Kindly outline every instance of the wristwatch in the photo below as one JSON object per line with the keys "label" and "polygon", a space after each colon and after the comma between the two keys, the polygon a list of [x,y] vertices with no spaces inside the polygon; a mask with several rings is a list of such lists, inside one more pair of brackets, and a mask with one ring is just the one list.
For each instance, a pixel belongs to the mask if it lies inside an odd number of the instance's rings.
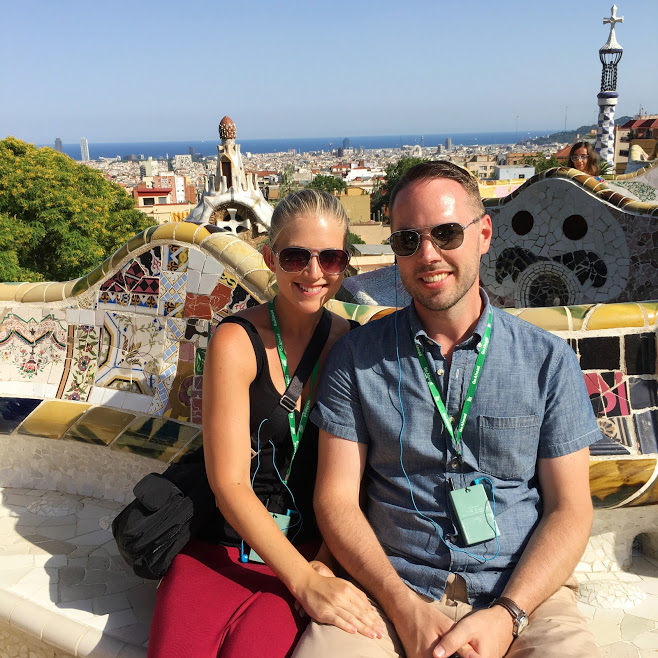
{"label": "wristwatch", "polygon": [[490,606],[499,605],[507,610],[513,619],[513,634],[516,639],[519,635],[524,631],[528,624],[528,618],[527,613],[508,597],[501,596],[493,601]]}

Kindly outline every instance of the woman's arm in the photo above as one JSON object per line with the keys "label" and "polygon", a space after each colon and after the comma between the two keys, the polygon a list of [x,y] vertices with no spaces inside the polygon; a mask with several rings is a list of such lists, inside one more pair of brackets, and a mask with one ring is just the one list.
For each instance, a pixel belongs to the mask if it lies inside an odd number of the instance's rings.
{"label": "woman's arm", "polygon": [[206,356],[204,373],[203,416],[204,451],[208,477],[221,513],[238,534],[255,550],[298,600],[311,617],[323,623],[331,623],[348,632],[358,632],[373,637],[379,630],[379,623],[365,595],[350,583],[341,579],[324,577],[315,570],[287,539],[253,491],[250,478],[251,448],[249,420],[250,416],[249,386],[256,376],[257,364],[250,339],[242,327],[231,322],[218,328],[210,343]]}

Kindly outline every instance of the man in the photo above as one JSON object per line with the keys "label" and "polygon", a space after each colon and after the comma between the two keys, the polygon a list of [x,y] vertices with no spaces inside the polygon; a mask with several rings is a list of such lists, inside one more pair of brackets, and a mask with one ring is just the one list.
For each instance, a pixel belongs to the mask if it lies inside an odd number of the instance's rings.
{"label": "man", "polygon": [[479,283],[479,262],[490,246],[492,226],[480,199],[476,179],[449,162],[429,162],[410,169],[391,194],[391,242],[402,282],[414,301],[407,308],[348,334],[336,345],[328,361],[313,420],[321,427],[315,507],[324,539],[343,568],[368,592],[387,626],[383,638],[369,639],[312,622],[298,646],[295,658],[387,656],[471,658],[597,656],[596,646],[577,607],[572,572],[584,549],[593,519],[588,477],[589,445],[600,437],[575,354],[564,341],[491,306]]}

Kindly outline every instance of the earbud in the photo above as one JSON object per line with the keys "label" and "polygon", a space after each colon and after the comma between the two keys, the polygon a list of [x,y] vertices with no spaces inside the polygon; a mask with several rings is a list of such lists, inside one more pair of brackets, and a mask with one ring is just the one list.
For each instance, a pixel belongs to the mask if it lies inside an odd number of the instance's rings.
{"label": "earbud", "polygon": [[244,541],[241,541],[240,548],[240,555],[239,559],[241,563],[247,563],[249,558],[248,559],[248,555],[244,552]]}

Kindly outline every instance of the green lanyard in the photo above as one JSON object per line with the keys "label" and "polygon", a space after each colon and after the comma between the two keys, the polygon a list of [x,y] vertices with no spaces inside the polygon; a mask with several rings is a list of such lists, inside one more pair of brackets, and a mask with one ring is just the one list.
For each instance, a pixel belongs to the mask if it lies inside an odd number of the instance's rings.
{"label": "green lanyard", "polygon": [[463,463],[460,447],[461,436],[472,404],[489,345],[492,325],[492,310],[490,309],[484,334],[482,340],[481,347],[470,380],[459,423],[457,429],[453,431],[452,424],[446,410],[445,406],[433,379],[426,357],[421,347],[416,341],[412,331],[412,341],[415,347],[426,380],[435,404],[446,428],[453,441],[459,462]]}
{"label": "green lanyard", "polygon": [[[319,359],[313,368],[311,378],[311,389],[307,400],[302,411],[299,426],[296,430],[295,425],[295,415],[294,410],[290,411],[288,415],[291,437],[293,446],[293,450],[287,472],[284,480],[287,481],[291,473],[292,465],[305,429],[310,411],[312,394],[317,376],[319,365]],[[274,298],[269,303],[269,311],[271,323],[276,340],[277,348],[284,377],[286,387],[288,387],[291,380],[288,368],[287,359],[279,326],[274,307]]]}

